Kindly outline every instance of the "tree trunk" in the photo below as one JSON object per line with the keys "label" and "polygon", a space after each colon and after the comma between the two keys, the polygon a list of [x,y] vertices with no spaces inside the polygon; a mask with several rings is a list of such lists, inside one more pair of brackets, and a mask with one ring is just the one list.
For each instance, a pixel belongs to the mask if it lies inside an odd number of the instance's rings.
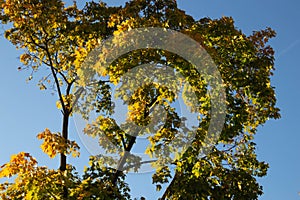
{"label": "tree trunk", "polygon": [[[68,133],[69,117],[70,115],[68,111],[66,111],[65,113],[64,111],[63,118],[62,132],[62,136],[67,142],[68,137]],[[66,158],[67,158],[65,154],[63,153],[61,153],[60,162],[60,169],[63,173],[66,169],[67,162]],[[63,185],[63,198],[66,199],[67,199],[68,195],[68,190],[66,185]]]}
{"label": "tree trunk", "polygon": [[[65,114],[64,112],[63,119],[62,132],[62,136],[66,141],[68,138],[68,132],[69,118],[69,114],[67,111]],[[60,169],[61,171],[65,171],[66,169],[67,162],[66,161],[66,155],[62,153],[61,155],[60,164]]]}

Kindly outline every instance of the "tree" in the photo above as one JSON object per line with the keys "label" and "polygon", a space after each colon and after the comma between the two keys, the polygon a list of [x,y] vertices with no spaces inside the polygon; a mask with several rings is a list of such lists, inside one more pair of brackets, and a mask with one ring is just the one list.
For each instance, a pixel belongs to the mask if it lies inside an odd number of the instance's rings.
{"label": "tree", "polygon": [[[37,161],[28,153],[22,152],[12,157],[11,161],[1,167],[0,177],[16,176],[14,182],[1,184],[1,198],[6,199],[129,199],[129,187],[125,182],[126,172],[132,168],[137,171],[143,163],[139,157],[131,153],[137,137],[151,133],[148,137],[150,143],[145,152],[158,160],[152,163],[154,168],[153,181],[159,191],[163,183],[169,184],[161,199],[257,199],[262,193],[262,188],[255,179],[266,175],[268,164],[257,160],[253,140],[258,126],[263,124],[270,118],[280,118],[277,106],[274,90],[269,81],[274,69],[274,51],[266,42],[276,34],[270,27],[247,36],[235,27],[232,17],[224,17],[214,20],[207,18],[196,20],[178,8],[175,0],[136,0],[128,2],[124,7],[110,7],[103,3],[88,2],[82,10],[77,7],[76,2],[67,8],[61,0],[6,0],[1,2],[2,9],[0,19],[3,24],[9,24],[5,32],[5,37],[24,52],[20,57],[23,67],[33,70],[28,80],[39,70],[48,73],[37,82],[41,90],[52,88],[58,95],[57,107],[62,111],[62,133],[54,133],[47,129],[36,136],[44,141],[41,149],[52,158],[59,153],[61,159],[59,169],[55,170],[37,166]],[[126,48],[122,34],[132,39],[129,33],[139,33],[129,30],[140,30],[146,27],[158,27],[183,33],[205,49],[215,64],[222,80],[221,89],[212,91],[210,84],[218,75],[207,76],[199,73],[194,65],[181,56],[165,49],[146,48],[133,50],[117,57],[105,67],[105,61],[93,54],[103,40],[115,36],[110,44],[119,49]],[[79,148],[75,141],[68,140],[69,119],[75,111],[88,120],[90,112],[96,112],[97,118],[86,126],[85,133],[92,136],[104,135],[107,140],[102,139],[98,142],[107,152],[119,154],[119,160],[114,160],[104,155],[90,158],[90,165],[80,178],[73,165],[67,164],[67,155],[79,156]],[[146,71],[134,71],[135,66],[155,65],[155,70],[160,72],[167,68],[173,69],[154,78],[161,80],[172,80],[173,73],[182,75],[164,85],[147,82],[136,90],[136,85],[127,83],[121,77],[133,71],[130,81],[143,77]],[[223,90],[226,110],[223,127],[219,135],[217,130],[212,129],[213,145],[203,156],[199,156],[206,147],[211,119],[215,117],[213,111],[213,98],[219,97]],[[166,86],[172,87],[183,93],[185,103],[199,116],[194,136],[182,125],[185,119],[176,112],[173,103],[179,97]],[[112,98],[112,88],[118,83],[122,85],[116,94],[128,105],[128,119],[122,127],[118,126],[116,120],[112,117],[115,110]],[[101,51],[112,57],[120,53],[110,46],[102,46]],[[179,140],[192,139],[181,155],[175,149],[182,146]],[[160,106],[166,115],[155,114],[154,106]],[[117,165],[115,169],[106,165],[108,160]],[[158,36],[151,38],[154,42],[165,39]],[[194,53],[192,48],[186,50],[190,56]],[[144,40],[136,40],[137,47]],[[188,85],[182,90],[177,88],[183,85]],[[186,137],[179,135],[182,131],[186,133]],[[170,36],[171,41],[179,38]],[[94,59],[100,59],[95,64]]]}

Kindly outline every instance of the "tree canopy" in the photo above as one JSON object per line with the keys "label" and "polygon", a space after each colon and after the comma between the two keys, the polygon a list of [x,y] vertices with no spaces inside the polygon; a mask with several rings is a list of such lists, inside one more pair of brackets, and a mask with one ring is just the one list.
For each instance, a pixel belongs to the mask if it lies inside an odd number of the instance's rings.
{"label": "tree canopy", "polygon": [[[27,69],[32,70],[27,80],[31,81],[38,70],[44,74],[37,83],[41,90],[54,90],[58,95],[57,107],[62,113],[62,129],[58,132],[53,132],[47,129],[38,134],[37,138],[43,140],[42,149],[51,158],[60,155],[60,169],[50,169],[44,166],[39,166],[37,161],[30,153],[24,152],[12,156],[9,162],[1,166],[0,177],[14,177],[14,182],[0,184],[0,195],[2,199],[130,199],[130,188],[126,181],[126,173],[131,170],[138,171],[144,163],[140,157],[132,153],[133,146],[138,143],[137,138],[143,135],[149,142],[144,154],[157,160],[152,162],[154,183],[159,191],[164,183],[168,185],[161,199],[256,199],[264,192],[255,179],[266,175],[269,164],[257,159],[254,140],[257,128],[271,118],[280,118],[279,110],[276,106],[275,91],[269,80],[274,70],[274,50],[266,43],[277,34],[270,28],[255,32],[248,36],[236,27],[231,17],[223,17],[219,19],[204,18],[197,20],[178,8],[175,0],[131,0],[122,7],[111,7],[102,2],[89,2],[81,9],[75,3],[67,7],[62,0],[2,0],[0,19],[5,26],[5,38],[23,52],[19,57],[23,65],[19,70]],[[108,153],[90,157],[89,165],[81,176],[67,159],[68,155],[79,156],[79,147],[77,143],[68,139],[69,120],[73,113],[78,113],[85,119],[90,120],[90,113],[94,113],[96,117],[84,129],[85,134],[100,138],[99,145]],[[211,58],[201,57],[201,63],[190,63],[188,58],[200,57],[192,47],[182,49],[182,55],[168,48],[162,49],[152,48],[150,43],[159,44],[168,41],[176,47],[187,43],[182,41],[192,41],[201,47]],[[191,132],[185,124],[185,120],[174,104],[180,97],[176,92],[182,94],[183,101],[192,112],[197,114],[197,126]],[[118,112],[113,101],[113,91],[119,83],[120,87],[114,92],[128,107],[128,115],[125,123],[121,127],[113,116]],[[220,132],[211,125],[211,120],[223,113],[224,118]],[[164,39],[157,30],[153,36],[146,34],[154,28],[174,34]],[[214,102],[214,98],[221,99],[226,107],[225,111],[219,108],[223,105]],[[217,71],[211,71],[209,59],[213,61]],[[128,40],[136,46],[141,48],[129,49]],[[191,40],[181,40],[176,31]],[[212,84],[220,77],[221,81],[217,88]],[[205,66],[203,71],[198,71],[197,64]],[[208,142],[213,142],[208,151],[202,151],[208,146]],[[119,159],[113,159],[109,154],[119,155]],[[188,143],[183,152],[176,152]],[[157,111],[154,107],[162,108],[163,114]],[[109,46],[103,46],[104,41],[110,41]],[[136,39],[134,34],[142,33]],[[160,80],[165,84],[157,84]]]}

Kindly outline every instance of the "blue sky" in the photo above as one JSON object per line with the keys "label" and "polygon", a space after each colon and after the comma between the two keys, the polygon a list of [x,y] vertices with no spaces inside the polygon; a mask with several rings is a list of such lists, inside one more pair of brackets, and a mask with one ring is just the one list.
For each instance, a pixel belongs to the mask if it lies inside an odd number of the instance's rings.
{"label": "blue sky", "polygon": [[[300,87],[300,70],[299,66],[300,48],[300,1],[296,0],[285,1],[257,0],[250,1],[222,0],[179,0],[178,6],[196,19],[203,17],[219,18],[223,16],[232,16],[236,22],[236,26],[248,35],[253,31],[262,29],[268,26],[276,30],[278,36],[272,39],[270,43],[276,51],[275,74],[272,80],[272,85],[276,87],[276,93],[278,101],[278,106],[281,110],[282,119],[276,121],[272,120],[260,128],[256,137],[258,157],[270,164],[269,174],[265,177],[258,180],[264,187],[264,195],[258,199],[263,200],[279,200],[284,199],[295,200],[300,199],[298,193],[300,189],[300,136],[298,126],[300,122],[299,111]],[[47,128],[53,131],[59,131],[61,124],[61,114],[56,108],[55,103],[58,98],[49,91],[40,91],[36,85],[37,78],[32,82],[26,84],[25,80],[30,72],[18,72],[16,68],[20,65],[18,57],[21,53],[1,36],[0,41],[0,63],[2,71],[0,81],[1,94],[0,103],[0,124],[1,128],[0,153],[0,164],[9,161],[10,155],[22,151],[31,152],[41,165],[47,165],[54,168],[58,167],[58,158],[50,159],[39,150],[40,141],[36,140],[36,134]],[[149,174],[131,174],[128,179],[132,188],[133,196],[139,196],[143,194],[150,199],[157,199],[157,195],[151,181]],[[69,159],[78,167],[78,171],[82,170],[82,166],[87,163],[88,153],[82,144],[80,159]],[[80,142],[73,122],[71,119],[70,130],[70,137]],[[125,0],[106,1],[110,5],[123,5]]]}

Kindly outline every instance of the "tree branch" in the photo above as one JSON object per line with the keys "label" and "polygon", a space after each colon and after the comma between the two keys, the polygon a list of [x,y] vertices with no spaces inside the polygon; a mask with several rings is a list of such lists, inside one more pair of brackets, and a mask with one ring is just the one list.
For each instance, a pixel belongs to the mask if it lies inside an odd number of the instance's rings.
{"label": "tree branch", "polygon": [[[117,171],[114,176],[112,180],[112,183],[115,185],[119,177],[124,169],[124,165],[128,156],[129,156],[131,150],[136,140],[136,138],[140,132],[144,128],[139,128],[141,129],[137,131],[131,135],[130,134],[130,139],[128,145],[124,144],[125,148],[125,149],[123,157],[120,158],[118,166]],[[158,96],[156,96],[150,103],[145,106],[149,106],[149,112],[145,112],[148,116],[156,103],[158,98]],[[144,117],[147,117],[145,114],[144,115]],[[146,108],[145,109],[146,111]]]}
{"label": "tree branch", "polygon": [[175,181],[179,178],[179,174],[177,173],[175,173],[175,175],[173,179],[166,189],[164,193],[161,198],[158,199],[161,200],[166,200],[167,197],[171,191],[170,191],[175,183]]}
{"label": "tree branch", "polygon": [[60,86],[58,79],[57,74],[55,71],[55,69],[52,62],[51,57],[47,44],[46,43],[46,47],[45,50],[47,54],[49,61],[50,66],[52,74],[54,78],[56,86],[58,93],[59,99],[61,103],[63,111],[64,111],[65,114],[67,111],[65,104],[63,100],[63,98]]}
{"label": "tree branch", "polygon": [[[150,160],[146,161],[143,161],[139,163],[140,165],[147,164],[158,161],[156,160]],[[133,167],[137,165],[130,165],[126,167],[125,166],[124,170],[128,170]]]}

